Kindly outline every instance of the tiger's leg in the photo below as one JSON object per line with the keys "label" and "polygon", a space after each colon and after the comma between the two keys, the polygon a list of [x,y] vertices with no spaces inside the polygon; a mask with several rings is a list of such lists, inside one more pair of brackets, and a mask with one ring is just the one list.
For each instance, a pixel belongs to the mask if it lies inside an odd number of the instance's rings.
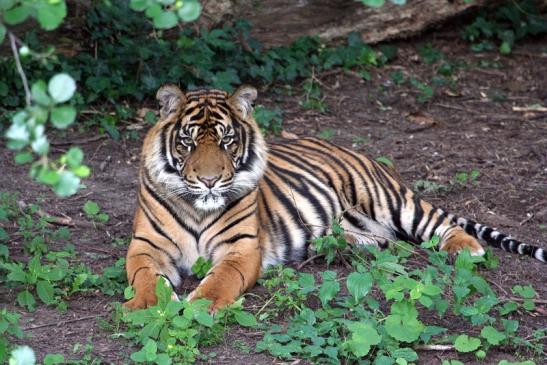
{"label": "tiger's leg", "polygon": [[[176,285],[180,279],[177,271],[169,264],[165,264],[162,257],[166,253],[159,252],[150,245],[150,243],[157,246],[152,240],[140,235],[134,235],[129,247],[126,259],[126,267],[128,282],[134,289],[135,293],[134,297],[123,305],[130,309],[140,309],[155,305],[157,301],[155,293],[155,288],[159,277],[167,278],[166,285]],[[177,300],[176,294],[174,294],[173,299]]]}
{"label": "tiger's leg", "polygon": [[214,313],[219,309],[234,302],[239,296],[254,285],[260,274],[262,256],[260,246],[257,238],[242,238],[236,243],[229,245],[224,245],[218,249],[225,251],[218,254],[219,258],[195,290],[188,295],[188,300],[194,300],[200,298],[205,298],[212,301],[209,310]]}
{"label": "tiger's leg", "polygon": [[[358,221],[366,227],[368,231],[391,232],[393,238],[405,239],[415,242],[427,241],[437,234],[441,239],[439,248],[452,253],[460,251],[467,247],[473,255],[484,255],[484,250],[475,238],[466,233],[455,221],[455,216],[433,206],[429,203],[421,199],[413,192],[392,176],[390,171],[378,164],[373,164],[369,161],[361,161],[367,168],[356,180],[358,186],[356,210],[360,211],[362,215]],[[353,213],[350,208],[347,213]]]}

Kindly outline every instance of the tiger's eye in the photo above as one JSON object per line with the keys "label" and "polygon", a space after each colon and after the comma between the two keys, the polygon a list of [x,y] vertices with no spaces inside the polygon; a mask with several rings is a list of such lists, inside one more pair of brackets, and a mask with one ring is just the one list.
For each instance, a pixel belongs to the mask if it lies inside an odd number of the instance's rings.
{"label": "tiger's eye", "polygon": [[224,136],[222,139],[222,143],[225,144],[230,144],[233,140],[233,136]]}
{"label": "tiger's eye", "polygon": [[187,146],[191,146],[193,143],[193,139],[188,137],[184,137],[180,139],[182,140],[181,141],[183,145]]}

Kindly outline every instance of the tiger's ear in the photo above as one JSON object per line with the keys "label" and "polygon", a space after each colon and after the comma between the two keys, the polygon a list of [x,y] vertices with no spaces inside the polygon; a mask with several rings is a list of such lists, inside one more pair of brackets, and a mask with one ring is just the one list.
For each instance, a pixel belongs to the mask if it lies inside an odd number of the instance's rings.
{"label": "tiger's ear", "polygon": [[169,84],[161,87],[156,94],[156,98],[159,102],[161,107],[160,112],[160,116],[162,119],[177,111],[186,104],[186,99],[184,94],[178,87],[174,85]]}
{"label": "tiger's ear", "polygon": [[238,88],[230,97],[228,100],[228,104],[239,113],[244,120],[253,110],[252,103],[256,100],[257,96],[257,91],[254,87],[243,85]]}

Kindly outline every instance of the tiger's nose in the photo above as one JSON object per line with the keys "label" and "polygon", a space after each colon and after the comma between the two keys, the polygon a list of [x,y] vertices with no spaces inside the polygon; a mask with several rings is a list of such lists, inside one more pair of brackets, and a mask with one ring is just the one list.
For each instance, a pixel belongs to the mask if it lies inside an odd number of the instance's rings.
{"label": "tiger's nose", "polygon": [[212,188],[215,184],[218,180],[219,180],[221,176],[203,176],[197,178],[207,186],[205,187]]}

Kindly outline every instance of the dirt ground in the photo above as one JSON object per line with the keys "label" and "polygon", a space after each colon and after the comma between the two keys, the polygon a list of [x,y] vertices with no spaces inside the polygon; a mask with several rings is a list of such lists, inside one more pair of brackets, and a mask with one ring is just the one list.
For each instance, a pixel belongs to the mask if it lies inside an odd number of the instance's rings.
{"label": "dirt ground", "polygon": [[[418,180],[426,180],[449,186],[457,173],[477,170],[480,174],[474,184],[455,185],[447,192],[422,193],[429,201],[452,212],[490,225],[532,244],[547,248],[547,116],[545,112],[515,111],[513,107],[526,107],[534,104],[547,105],[547,36],[521,42],[508,58],[497,53],[474,53],[460,38],[457,30],[446,29],[411,40],[391,44],[398,47],[398,57],[386,67],[372,70],[372,80],[364,82],[354,75],[340,72],[317,75],[326,96],[327,111],[305,110],[299,105],[301,86],[293,87],[293,97],[267,91],[259,96],[258,103],[283,109],[284,129],[300,136],[317,135],[328,129],[334,132],[332,140],[373,157],[385,156],[392,160],[409,185]],[[27,169],[14,165],[12,152],[6,149],[3,140],[0,152],[0,185],[2,191],[18,191],[22,201],[33,202],[41,196],[44,210],[53,215],[65,215],[84,222],[82,207],[87,199],[96,201],[111,218],[103,227],[76,227],[72,229],[72,240],[82,260],[97,271],[125,256],[126,247],[112,245],[116,238],[129,239],[136,198],[138,162],[144,128],[138,131],[140,139],[115,141],[108,138],[79,143],[96,134],[94,130],[78,132],[76,128],[65,136],[57,136],[54,151],[66,151],[68,142],[82,145],[94,175],[84,181],[87,188],[67,200],[55,198],[47,189],[30,181]],[[33,336],[26,341],[41,357],[47,353],[62,353],[69,358],[80,358],[83,351],[73,354],[73,347],[76,343],[93,345],[92,356],[101,359],[100,363],[123,363],[130,354],[128,342],[111,339],[112,333],[100,328],[98,318],[111,316],[109,302],[122,301],[122,297],[109,297],[97,292],[68,299],[69,310],[65,313],[41,305],[33,314],[13,305],[16,293],[1,291],[0,305],[21,313],[23,327]],[[547,299],[546,266],[529,258],[521,258],[496,250],[500,260],[499,268],[483,272],[498,295],[506,295],[515,284],[532,284],[541,299]],[[395,85],[389,75],[396,71],[426,82],[436,75],[436,66],[423,63],[417,53],[418,47],[427,43],[443,51],[447,60],[461,62],[453,88],[441,87],[427,103],[417,103],[415,87]],[[225,342],[202,352],[216,351],[217,356],[211,363],[226,364],[278,364],[283,362],[264,354],[247,353],[232,345],[236,339],[253,348],[262,336],[234,326],[228,330]],[[537,312],[514,314],[521,324],[519,332],[522,336],[547,326],[547,306],[539,304]],[[467,364],[476,361],[472,355],[466,356],[449,351],[420,353],[420,364],[440,363],[442,359],[458,358]],[[496,363],[501,359],[512,359],[519,352],[512,348],[492,350],[486,363]],[[479,329],[446,323],[451,328],[477,334]],[[306,266],[305,271],[325,269],[321,262]],[[191,288],[197,281],[188,278],[181,290]],[[478,67],[480,63],[498,64],[499,67]],[[263,294],[264,288],[256,287],[253,292]]]}

